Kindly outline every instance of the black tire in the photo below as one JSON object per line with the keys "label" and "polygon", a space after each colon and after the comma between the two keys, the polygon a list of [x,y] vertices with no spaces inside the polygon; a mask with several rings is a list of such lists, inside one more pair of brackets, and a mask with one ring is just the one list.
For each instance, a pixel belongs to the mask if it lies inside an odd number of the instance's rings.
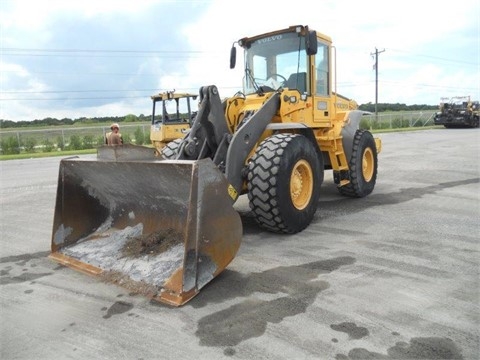
{"label": "black tire", "polygon": [[377,161],[377,150],[374,138],[368,130],[357,130],[353,140],[352,154],[349,163],[349,167],[350,183],[338,188],[339,192],[344,195],[352,197],[362,197],[366,196],[372,192],[376,183],[378,162]]}
{"label": "black tire", "polygon": [[273,232],[291,234],[299,232],[306,228],[311,222],[318,206],[319,192],[323,179],[323,159],[312,143],[304,136],[296,134],[276,134],[264,140],[257,149],[249,164],[248,173],[248,192],[249,204],[257,222],[261,227]]}
{"label": "black tire", "polygon": [[172,141],[166,144],[166,146],[162,148],[161,152],[161,156],[165,159],[168,160],[175,159],[176,155],[177,155],[178,149],[183,139],[179,138]]}

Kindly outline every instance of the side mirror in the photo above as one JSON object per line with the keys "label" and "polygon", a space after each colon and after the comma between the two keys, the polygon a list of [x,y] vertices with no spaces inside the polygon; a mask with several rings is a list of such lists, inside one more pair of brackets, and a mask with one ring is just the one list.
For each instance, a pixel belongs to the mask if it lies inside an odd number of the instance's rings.
{"label": "side mirror", "polygon": [[318,47],[317,40],[316,31],[309,31],[306,37],[306,47],[307,55],[314,55],[317,53]]}
{"label": "side mirror", "polygon": [[235,68],[236,60],[236,47],[233,45],[231,49],[230,56],[230,69],[234,69]]}

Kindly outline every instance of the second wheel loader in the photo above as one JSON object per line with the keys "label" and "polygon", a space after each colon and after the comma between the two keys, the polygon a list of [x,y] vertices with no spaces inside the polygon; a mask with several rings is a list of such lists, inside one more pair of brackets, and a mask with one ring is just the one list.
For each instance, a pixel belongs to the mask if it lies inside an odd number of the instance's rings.
{"label": "second wheel loader", "polygon": [[193,102],[197,99],[198,94],[184,93],[176,93],[174,89],[173,91],[168,91],[151,96],[153,103],[151,122],[150,136],[151,144],[155,147],[157,156],[161,153],[162,149],[169,143],[176,140],[184,137],[190,128],[196,113]]}
{"label": "second wheel loader", "polygon": [[243,90],[222,102],[216,85],[200,87],[198,112],[188,134],[168,144],[161,160],[150,151],[130,145],[100,148],[95,160],[67,159],[61,160],[52,239],[52,258],[61,263],[119,284],[163,302],[178,306],[186,303],[233,260],[242,240],[242,221],[233,206],[240,195],[246,194],[256,222],[265,230],[285,234],[299,233],[310,224],[318,207],[319,191],[326,171],[331,170],[340,195],[363,197],[373,192],[377,177],[377,156],[381,149],[381,140],[359,127],[363,112],[358,110],[356,102],[338,94],[336,90],[334,47],[329,36],[299,25],[255,36],[242,38],[232,46],[230,68],[236,65],[236,44],[244,49],[244,73]]}

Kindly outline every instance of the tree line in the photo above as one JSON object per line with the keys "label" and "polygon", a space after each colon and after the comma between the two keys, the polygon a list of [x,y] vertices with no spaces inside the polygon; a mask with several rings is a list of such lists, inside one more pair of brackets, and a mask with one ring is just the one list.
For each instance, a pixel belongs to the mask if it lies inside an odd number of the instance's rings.
{"label": "tree line", "polygon": [[[151,121],[151,116],[142,114],[138,116],[131,114],[119,117],[108,116],[110,117],[96,117],[92,118],[82,117],[75,119],[65,118],[59,119],[48,117],[42,120],[24,121],[0,120],[0,128],[18,128],[36,126],[40,127],[49,126],[53,126],[74,125],[78,124],[82,125],[103,124],[108,125],[112,123],[124,123],[147,122]],[[377,112],[402,111],[412,111],[433,110],[438,109],[438,106],[432,105],[408,105],[400,103],[379,103],[377,106]],[[375,112],[375,104],[370,102],[365,104],[360,104],[359,109],[364,111]]]}
{"label": "tree line", "polygon": [[151,121],[151,116],[142,114],[138,116],[131,114],[119,117],[110,116],[106,117],[94,117],[92,118],[82,117],[75,119],[65,118],[59,119],[48,117],[41,120],[25,121],[26,120],[18,121],[6,120],[0,119],[0,128],[7,128],[40,127],[51,126],[78,125],[76,124],[82,125],[103,124],[108,126],[112,123],[124,123],[147,122]]}
{"label": "tree line", "polygon": [[[377,103],[377,112],[381,113],[382,112],[408,111],[416,111],[431,110],[435,110],[440,107],[437,105],[428,105],[424,104],[420,105],[408,105],[401,103]],[[364,111],[375,112],[375,104],[370,102],[369,103],[360,105],[359,109]]]}

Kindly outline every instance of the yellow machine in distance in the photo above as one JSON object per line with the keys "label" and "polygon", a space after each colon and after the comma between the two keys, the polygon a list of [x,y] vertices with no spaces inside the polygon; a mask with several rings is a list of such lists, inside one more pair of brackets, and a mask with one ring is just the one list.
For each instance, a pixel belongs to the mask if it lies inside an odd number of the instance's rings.
{"label": "yellow machine in distance", "polygon": [[153,103],[150,136],[151,143],[155,148],[158,156],[166,144],[176,139],[180,139],[184,137],[190,128],[191,124],[196,113],[196,100],[199,94],[183,93],[176,93],[174,89],[173,91],[168,91],[151,96]]}

